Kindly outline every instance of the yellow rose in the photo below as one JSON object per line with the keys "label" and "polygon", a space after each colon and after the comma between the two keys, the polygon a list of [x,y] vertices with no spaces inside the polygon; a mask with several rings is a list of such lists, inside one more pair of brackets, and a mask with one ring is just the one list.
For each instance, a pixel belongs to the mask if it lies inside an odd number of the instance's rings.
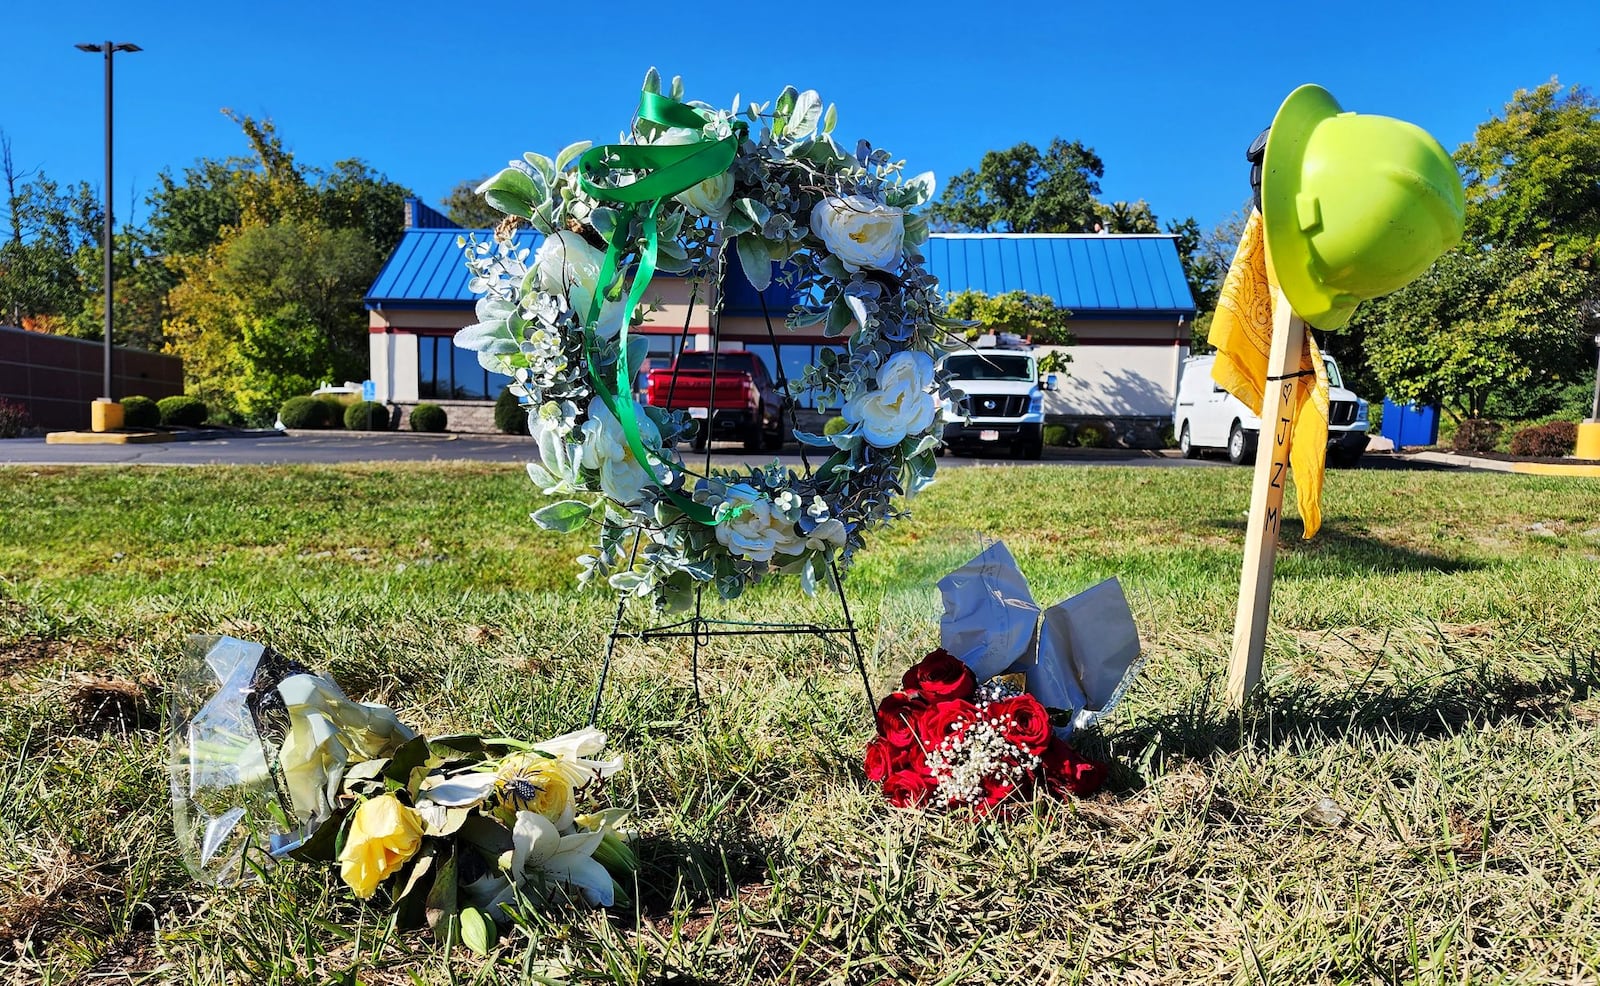
{"label": "yellow rose", "polygon": [[392,795],[387,794],[362,802],[355,811],[344,847],[339,856],[342,878],[362,899],[371,898],[380,882],[395,872],[418,851],[423,831],[423,821],[418,812],[402,803]]}
{"label": "yellow rose", "polygon": [[499,789],[502,802],[514,811],[527,811],[542,815],[564,832],[572,825],[575,806],[574,788],[569,773],[571,768],[559,758],[529,753],[508,758],[501,768]]}

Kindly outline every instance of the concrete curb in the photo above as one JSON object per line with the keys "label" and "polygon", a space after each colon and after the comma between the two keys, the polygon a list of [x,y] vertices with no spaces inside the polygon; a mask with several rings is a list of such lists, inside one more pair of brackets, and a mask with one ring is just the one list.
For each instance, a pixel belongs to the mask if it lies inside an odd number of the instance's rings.
{"label": "concrete curb", "polygon": [[1600,463],[1590,462],[1557,463],[1539,462],[1519,462],[1442,452],[1421,451],[1412,453],[1400,453],[1401,457],[1419,461],[1473,470],[1528,475],[1600,478]]}

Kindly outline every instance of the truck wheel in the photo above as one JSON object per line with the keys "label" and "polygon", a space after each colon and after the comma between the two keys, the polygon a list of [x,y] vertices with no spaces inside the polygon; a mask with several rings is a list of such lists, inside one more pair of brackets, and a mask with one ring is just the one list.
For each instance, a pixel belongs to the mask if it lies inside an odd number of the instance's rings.
{"label": "truck wheel", "polygon": [[1184,459],[1194,459],[1199,457],[1199,450],[1193,446],[1189,421],[1185,421],[1179,438],[1179,448]]}
{"label": "truck wheel", "polygon": [[1042,458],[1043,445],[1042,438],[1025,438],[1019,440],[1013,448],[1013,457],[1020,460],[1038,460]]}
{"label": "truck wheel", "polygon": [[1227,450],[1229,461],[1233,464],[1238,465],[1245,464],[1252,456],[1255,450],[1246,433],[1239,422],[1235,421],[1230,430]]}

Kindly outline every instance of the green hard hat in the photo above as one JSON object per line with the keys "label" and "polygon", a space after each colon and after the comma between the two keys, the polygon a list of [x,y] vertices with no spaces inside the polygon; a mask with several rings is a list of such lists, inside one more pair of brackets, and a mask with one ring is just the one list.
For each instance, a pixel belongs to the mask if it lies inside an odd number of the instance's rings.
{"label": "green hard hat", "polygon": [[1449,154],[1430,134],[1415,125],[1390,117],[1344,112],[1327,89],[1305,84],[1288,95],[1272,121],[1262,161],[1261,204],[1268,255],[1278,282],[1296,313],[1319,330],[1345,326],[1359,302],[1397,291],[1425,271],[1435,259],[1458,242],[1463,232],[1465,203],[1461,179]]}

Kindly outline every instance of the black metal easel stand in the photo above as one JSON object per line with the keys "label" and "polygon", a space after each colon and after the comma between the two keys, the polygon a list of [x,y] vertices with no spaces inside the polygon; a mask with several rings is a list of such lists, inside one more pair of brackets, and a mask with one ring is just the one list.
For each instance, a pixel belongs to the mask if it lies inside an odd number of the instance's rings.
{"label": "black metal easel stand", "polygon": [[[691,642],[691,669],[696,706],[702,703],[698,677],[700,651],[718,637],[781,636],[815,636],[824,641],[843,635],[849,638],[871,713],[877,711],[863,653],[836,559],[828,558],[830,579],[840,605],[842,625],[826,625],[810,622],[770,622],[709,619],[704,614],[704,585],[697,587],[693,617],[627,632],[623,627],[628,598],[620,597],[587,722],[593,727],[598,720],[605,685],[618,641],[627,637],[641,641],[688,638]],[[791,432],[795,425],[795,403],[789,389],[774,328],[763,291],[758,293],[773,355],[776,379],[786,399],[779,416],[787,416]],[[718,325],[721,303],[720,298],[711,306],[711,393],[715,395],[718,370]],[[708,407],[704,427],[705,472],[711,473],[711,444],[709,434],[715,423],[715,410]],[[680,355],[686,346],[696,297],[692,294],[677,349]],[[806,476],[813,472],[803,444],[799,452]],[[641,531],[636,534],[629,561],[631,568],[643,536]],[[718,252],[718,284],[726,260],[724,252]],[[675,374],[666,400],[671,407],[677,378]]]}
{"label": "black metal easel stand", "polygon": [[[649,640],[687,639],[691,640],[691,672],[695,703],[701,706],[702,698],[699,682],[699,659],[702,648],[709,647],[713,638],[764,636],[815,636],[825,641],[842,635],[847,637],[855,658],[870,712],[877,710],[859,637],[836,562],[829,558],[830,579],[839,603],[843,621],[841,625],[828,625],[812,622],[777,622],[712,619],[704,615],[704,587],[697,588],[694,615],[677,621],[631,630],[624,629],[627,601],[626,597],[619,600],[591,707],[588,724],[592,726],[598,722],[604,690],[617,644],[622,639]],[[636,534],[635,551],[640,536]]]}

